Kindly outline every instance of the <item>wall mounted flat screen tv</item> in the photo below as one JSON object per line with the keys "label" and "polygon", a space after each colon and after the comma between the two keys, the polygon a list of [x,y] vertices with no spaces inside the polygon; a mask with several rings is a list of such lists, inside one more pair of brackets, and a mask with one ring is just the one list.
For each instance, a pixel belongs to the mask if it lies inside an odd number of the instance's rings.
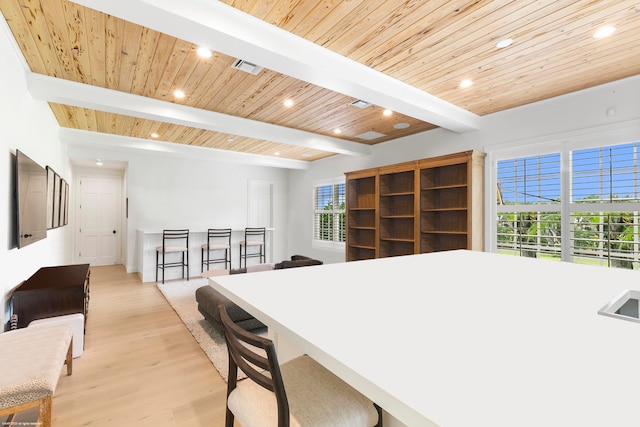
{"label": "wall mounted flat screen tv", "polygon": [[23,153],[16,149],[16,175],[15,179],[16,187],[17,231],[17,239],[18,249],[47,237],[47,173],[46,169],[38,164]]}

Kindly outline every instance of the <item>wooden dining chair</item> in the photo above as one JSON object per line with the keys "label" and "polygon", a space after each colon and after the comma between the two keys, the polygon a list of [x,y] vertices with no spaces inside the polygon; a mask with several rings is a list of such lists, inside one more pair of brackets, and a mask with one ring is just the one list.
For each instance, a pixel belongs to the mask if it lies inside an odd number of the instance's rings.
{"label": "wooden dining chair", "polygon": [[[233,427],[235,418],[244,427],[274,426],[276,421],[278,427],[302,426],[363,427],[382,426],[381,410],[372,402],[307,355],[298,357],[280,366],[277,357],[273,341],[244,330],[231,320],[224,305],[219,305],[219,313],[227,344],[229,357],[229,368],[225,427]],[[237,380],[238,368],[247,375],[247,379]]]}
{"label": "wooden dining chair", "polygon": [[[186,269],[187,280],[189,280],[189,229],[163,229],[162,246],[156,247],[156,283],[158,280],[158,270],[162,269],[162,284],[165,280],[165,268],[181,267],[182,271],[182,278],[184,279]],[[181,253],[181,260],[166,261],[166,255],[170,253]]]}

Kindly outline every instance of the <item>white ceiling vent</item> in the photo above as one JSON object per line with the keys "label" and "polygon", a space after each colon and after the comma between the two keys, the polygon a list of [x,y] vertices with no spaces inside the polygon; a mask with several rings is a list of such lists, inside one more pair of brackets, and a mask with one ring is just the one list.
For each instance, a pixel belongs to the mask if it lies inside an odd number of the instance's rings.
{"label": "white ceiling vent", "polygon": [[241,59],[237,59],[233,64],[233,68],[255,75],[256,75],[264,68],[262,67],[257,65],[246,61]]}
{"label": "white ceiling vent", "polygon": [[380,138],[386,136],[386,134],[381,133],[374,131],[369,131],[355,136],[357,138],[365,140],[372,140]]}
{"label": "white ceiling vent", "polygon": [[361,100],[356,100],[352,102],[351,101],[350,105],[360,108],[366,108],[370,106],[371,104],[365,101]]}

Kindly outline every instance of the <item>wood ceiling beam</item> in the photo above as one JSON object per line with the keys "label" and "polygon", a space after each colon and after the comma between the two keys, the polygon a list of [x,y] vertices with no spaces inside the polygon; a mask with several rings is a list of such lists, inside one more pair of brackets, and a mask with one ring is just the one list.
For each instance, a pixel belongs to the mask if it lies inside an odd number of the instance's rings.
{"label": "wood ceiling beam", "polygon": [[357,99],[361,99],[384,108],[457,132],[468,132],[479,128],[480,117],[473,113],[313,43],[245,13],[221,2],[206,0],[85,0],[73,0],[73,2],[155,30],[267,68],[272,70]]}
{"label": "wood ceiling beam", "polygon": [[236,135],[348,155],[369,155],[372,147],[363,144],[316,134],[291,128],[210,111],[85,84],[34,73],[27,73],[28,90],[35,99],[141,118]]}

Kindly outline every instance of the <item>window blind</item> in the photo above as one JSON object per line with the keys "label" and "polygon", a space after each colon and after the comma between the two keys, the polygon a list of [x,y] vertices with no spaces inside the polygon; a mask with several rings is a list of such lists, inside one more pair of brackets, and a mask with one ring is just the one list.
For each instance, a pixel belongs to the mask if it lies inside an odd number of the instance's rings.
{"label": "window blind", "polygon": [[314,240],[334,242],[344,242],[346,234],[345,203],[346,202],[345,183],[340,183],[336,184],[332,184],[316,186],[314,192]]}
{"label": "window blind", "polygon": [[567,156],[561,156],[560,152],[498,161],[496,171],[498,188],[496,228],[497,251],[516,255],[543,257],[583,263],[630,269],[640,269],[640,235],[639,142],[566,150]]}
{"label": "window blind", "polygon": [[555,257],[561,257],[561,216],[554,206],[560,203],[561,182],[560,177],[561,166],[559,153],[548,154],[497,161],[497,180],[498,184],[497,195],[498,210],[497,215],[497,248],[499,252],[522,256],[535,257],[545,254]]}
{"label": "window blind", "polygon": [[601,147],[572,151],[572,203],[590,203],[599,202],[604,203],[639,201],[638,180],[639,171],[638,160],[638,143],[633,143],[607,147]]}
{"label": "window blind", "polygon": [[542,155],[498,161],[497,166],[498,198],[498,204],[553,204],[560,203],[560,153],[553,153],[546,155]]}

